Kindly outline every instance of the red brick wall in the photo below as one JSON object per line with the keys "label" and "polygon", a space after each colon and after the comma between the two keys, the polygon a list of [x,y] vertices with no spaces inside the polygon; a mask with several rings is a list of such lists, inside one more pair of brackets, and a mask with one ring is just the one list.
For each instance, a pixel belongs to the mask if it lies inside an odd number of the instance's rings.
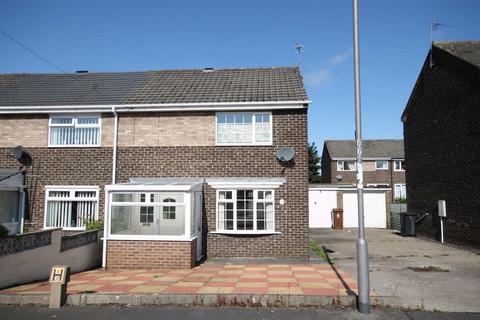
{"label": "red brick wall", "polygon": [[[307,257],[308,253],[308,180],[307,125],[307,109],[301,110],[273,111],[273,146],[231,146],[127,147],[118,148],[117,173],[117,183],[127,182],[133,177],[285,177],[289,183],[276,192],[276,229],[282,234],[258,237],[237,237],[207,234],[204,239],[205,248],[210,251],[205,253],[210,256],[283,256]],[[45,198],[44,185],[91,185],[100,186],[99,216],[103,218],[104,197],[103,186],[111,183],[112,149],[104,147],[98,148],[26,148],[26,152],[31,156],[31,163],[27,165],[27,186],[31,218],[26,221],[26,230],[37,230],[43,228]],[[215,198],[206,187],[204,218],[204,230],[207,232],[215,229]],[[285,168],[276,160],[275,153],[278,147],[289,146],[294,148],[296,153],[293,165]],[[19,163],[7,155],[11,148],[0,148],[0,168],[19,168]],[[286,201],[286,205],[280,208],[278,202],[281,197]]]}
{"label": "red brick wall", "polygon": [[417,233],[438,239],[440,226],[438,215],[437,200],[446,200],[447,217],[444,221],[444,234],[446,242],[470,245],[480,249],[480,171],[477,167],[480,162],[480,85],[480,73],[477,69],[472,79],[473,67],[469,67],[441,52],[434,50],[435,64],[431,70],[426,62],[410,99],[404,123],[404,131],[408,209],[419,214],[430,213],[428,217],[417,225]]}
{"label": "red brick wall", "polygon": [[[27,203],[30,219],[25,220],[25,231],[33,231],[42,229],[44,225],[45,185],[73,185],[100,186],[99,216],[103,219],[104,205],[104,197],[103,186],[111,183],[112,148],[24,148],[32,160],[27,160],[25,168],[27,173],[26,178],[27,193],[28,199]],[[7,156],[10,152],[11,148],[0,148],[0,168],[18,168],[22,165],[11,157]]]}
{"label": "red brick wall", "polygon": [[192,268],[196,263],[196,240],[190,241],[150,241],[116,240],[108,240],[107,249],[107,269],[150,269],[173,268]]}

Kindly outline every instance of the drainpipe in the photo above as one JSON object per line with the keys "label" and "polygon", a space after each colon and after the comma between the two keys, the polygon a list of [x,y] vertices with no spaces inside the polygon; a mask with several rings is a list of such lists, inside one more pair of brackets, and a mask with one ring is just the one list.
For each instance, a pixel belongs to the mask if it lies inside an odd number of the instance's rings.
{"label": "drainpipe", "polygon": [[112,107],[112,112],[114,115],[114,128],[113,147],[112,166],[112,184],[116,184],[116,170],[117,150],[117,145],[118,125],[118,113],[115,111],[115,107]]}
{"label": "drainpipe", "polygon": [[[112,107],[112,112],[114,116],[114,129],[113,144],[112,167],[112,184],[116,184],[116,171],[117,149],[118,123],[118,114],[115,109],[115,106]],[[107,240],[109,229],[109,222],[107,218],[109,218],[107,214],[105,214],[104,219],[104,233],[103,237],[102,260],[102,268],[104,269],[106,268],[107,250]],[[105,213],[109,212],[109,203],[108,199],[109,195],[105,193]]]}

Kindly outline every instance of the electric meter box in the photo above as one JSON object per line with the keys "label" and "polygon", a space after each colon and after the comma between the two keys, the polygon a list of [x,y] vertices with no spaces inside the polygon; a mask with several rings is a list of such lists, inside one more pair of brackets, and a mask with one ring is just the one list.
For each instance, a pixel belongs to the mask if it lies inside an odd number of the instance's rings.
{"label": "electric meter box", "polygon": [[438,213],[439,217],[446,217],[446,204],[445,200],[439,200],[438,203]]}

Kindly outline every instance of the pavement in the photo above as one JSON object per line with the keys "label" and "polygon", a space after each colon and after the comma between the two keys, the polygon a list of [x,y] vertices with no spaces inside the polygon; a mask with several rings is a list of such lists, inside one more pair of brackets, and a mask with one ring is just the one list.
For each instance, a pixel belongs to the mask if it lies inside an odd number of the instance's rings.
{"label": "pavement", "polygon": [[[310,306],[355,305],[356,280],[349,274],[326,263],[284,264],[236,264],[216,263],[206,263],[191,269],[127,270],[105,270],[99,269],[73,274],[67,288],[68,303],[72,305],[101,304],[128,304],[132,305],[151,304],[169,304],[178,305],[187,304],[223,306],[227,305],[268,306]],[[0,290],[0,304],[48,304],[48,297],[50,286],[49,282],[43,281]]]}
{"label": "pavement", "polygon": [[70,320],[82,320],[87,319],[91,320],[110,319],[121,320],[126,319],[161,320],[194,320],[201,319],[222,320],[226,319],[247,320],[253,319],[280,320],[349,319],[355,320],[374,319],[397,320],[460,320],[469,320],[480,319],[480,314],[466,313],[455,313],[421,312],[416,311],[406,312],[399,310],[373,310],[371,314],[363,315],[354,310],[348,309],[341,310],[337,309],[289,309],[259,308],[214,308],[192,307],[144,307],[140,306],[130,307],[94,306],[87,306],[77,307],[69,306],[58,309],[50,309],[43,307],[4,307],[0,307],[0,313],[3,320],[26,320],[47,319]]}
{"label": "pavement", "polygon": [[[391,305],[410,309],[435,310],[449,312],[480,312],[480,256],[477,252],[440,244],[430,240],[411,237],[403,237],[396,234],[394,230],[376,229],[366,229],[369,253],[369,264],[371,288],[380,296],[395,296],[399,298]],[[338,268],[356,277],[356,247],[357,229],[336,230],[326,229],[311,229],[310,238],[320,245],[332,250],[336,253],[329,253],[330,258]]]}

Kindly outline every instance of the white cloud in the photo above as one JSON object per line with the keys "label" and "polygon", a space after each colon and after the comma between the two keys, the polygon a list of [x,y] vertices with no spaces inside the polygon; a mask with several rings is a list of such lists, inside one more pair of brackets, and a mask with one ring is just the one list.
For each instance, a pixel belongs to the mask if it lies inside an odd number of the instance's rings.
{"label": "white cloud", "polygon": [[351,56],[353,52],[352,48],[349,48],[349,49],[343,52],[339,53],[335,55],[329,60],[329,64],[332,65],[339,65],[343,63]]}
{"label": "white cloud", "polygon": [[325,86],[331,82],[333,77],[331,71],[328,69],[321,69],[317,71],[312,73],[310,73],[305,75],[305,79],[307,83],[308,84],[315,87]]}

